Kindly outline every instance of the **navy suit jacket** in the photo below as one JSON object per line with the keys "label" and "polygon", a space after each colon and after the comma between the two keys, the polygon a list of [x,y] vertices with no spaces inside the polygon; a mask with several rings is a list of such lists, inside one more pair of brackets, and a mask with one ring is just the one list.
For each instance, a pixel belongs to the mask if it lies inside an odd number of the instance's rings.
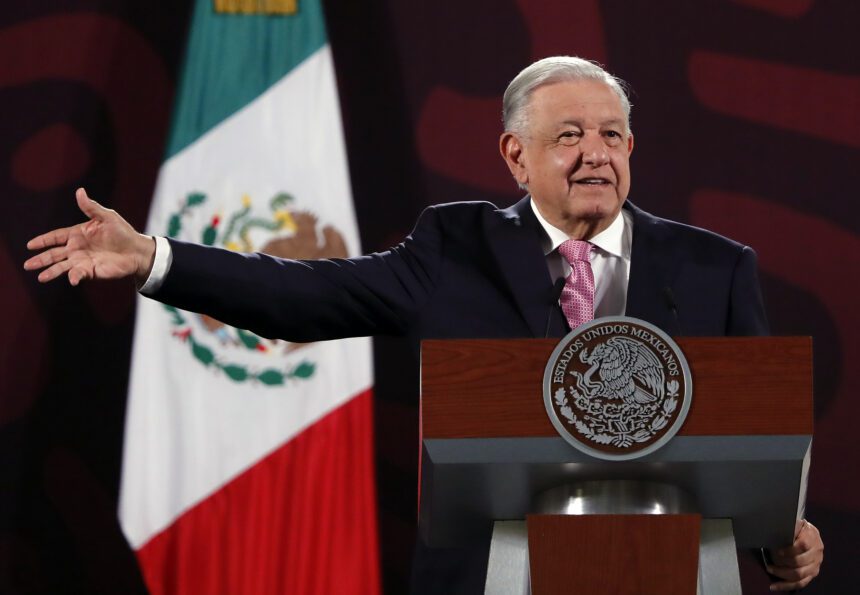
{"label": "navy suit jacket", "polygon": [[[421,338],[487,338],[564,336],[569,330],[558,303],[541,245],[542,230],[526,198],[504,210],[486,202],[454,203],[426,208],[409,237],[389,251],[351,259],[307,261],[288,261],[261,254],[246,255],[171,240],[174,260],[162,286],[153,297],[180,308],[205,313],[224,322],[265,336],[303,342],[354,336],[389,334],[407,336],[415,348],[415,368]],[[626,314],[649,321],[673,335],[721,336],[767,334],[767,325],[757,278],[755,253],[749,248],[704,230],[657,218],[627,203],[634,223]],[[482,593],[488,553],[486,545],[455,550],[429,550],[419,541],[413,573],[413,593]]]}
{"label": "navy suit jacket", "polygon": [[[540,242],[542,232],[526,198],[504,210],[486,202],[452,203],[427,208],[403,243],[386,252],[350,259],[291,261],[260,254],[245,255],[171,240],[174,260],[162,286],[152,297],[184,309],[206,313],[224,322],[267,336],[302,342],[366,335],[406,335],[418,342],[426,338],[489,338],[561,336],[569,330],[560,310]],[[710,336],[767,334],[767,324],[757,277],[755,253],[749,248],[705,230],[657,218],[627,203],[634,222],[626,315],[648,320],[673,335]]]}

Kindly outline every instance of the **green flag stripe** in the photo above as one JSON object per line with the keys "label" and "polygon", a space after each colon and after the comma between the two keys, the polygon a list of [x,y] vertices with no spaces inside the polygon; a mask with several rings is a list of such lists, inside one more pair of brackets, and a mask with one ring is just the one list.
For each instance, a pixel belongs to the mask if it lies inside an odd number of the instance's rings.
{"label": "green flag stripe", "polygon": [[297,14],[271,16],[263,15],[215,14],[212,0],[196,0],[165,159],[172,157],[206,132],[253,100],[326,43],[324,16],[319,0],[299,0]]}

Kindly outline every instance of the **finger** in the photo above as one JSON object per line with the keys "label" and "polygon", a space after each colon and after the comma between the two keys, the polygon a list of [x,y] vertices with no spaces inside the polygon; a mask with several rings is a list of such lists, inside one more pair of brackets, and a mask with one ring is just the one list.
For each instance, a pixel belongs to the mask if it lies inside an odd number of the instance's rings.
{"label": "finger", "polygon": [[58,277],[68,271],[73,266],[69,260],[64,260],[57,263],[46,269],[39,274],[37,278],[39,282],[46,283]]}
{"label": "finger", "polygon": [[787,561],[802,555],[809,551],[814,551],[822,549],[821,539],[817,528],[810,523],[805,522],[800,526],[800,531],[796,537],[794,543],[790,546],[773,551],[772,555],[775,562],[782,561]]}
{"label": "finger", "polygon": [[773,559],[773,563],[774,567],[778,568],[795,569],[804,567],[815,562],[816,552],[808,552],[792,558],[783,559],[775,557]]}
{"label": "finger", "polygon": [[776,572],[780,569],[774,568],[769,568],[768,571],[775,576],[780,578],[784,578],[784,580],[770,584],[770,591],[790,591],[800,589],[808,585],[818,574],[818,566],[811,566],[799,571],[795,571],[788,576],[783,577]]}
{"label": "finger", "polygon": [[79,266],[71,269],[68,276],[70,284],[73,286],[76,286],[83,280],[91,278],[91,276],[87,270]]}
{"label": "finger", "polygon": [[820,556],[819,550],[815,549],[808,549],[804,552],[789,556],[780,555],[776,553],[772,553],[772,560],[775,567],[797,568],[809,565],[817,560]]}
{"label": "finger", "polygon": [[24,264],[25,270],[31,270],[43,268],[65,259],[67,255],[67,249],[64,245],[59,247],[53,248],[30,258]]}
{"label": "finger", "polygon": [[782,566],[772,565],[767,565],[767,571],[774,576],[787,581],[798,581],[812,574],[815,569],[817,569],[817,565],[811,564],[800,567],[792,568]]}
{"label": "finger", "polygon": [[774,583],[769,586],[771,591],[795,591],[806,587],[814,577],[809,576],[799,581],[787,581]]}
{"label": "finger", "polygon": [[83,213],[91,219],[98,220],[100,221],[108,210],[92,199],[88,196],[84,188],[78,188],[75,195],[78,206]]}
{"label": "finger", "polygon": [[53,246],[65,244],[68,240],[69,234],[73,227],[68,227],[66,228],[56,229],[36,237],[28,241],[27,246],[28,250],[37,250]]}

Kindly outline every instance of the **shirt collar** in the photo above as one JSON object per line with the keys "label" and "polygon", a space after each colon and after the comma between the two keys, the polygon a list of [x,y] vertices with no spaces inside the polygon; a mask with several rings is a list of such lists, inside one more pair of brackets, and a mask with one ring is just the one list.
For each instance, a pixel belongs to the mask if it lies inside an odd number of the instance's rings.
{"label": "shirt collar", "polygon": [[[606,253],[626,259],[630,259],[630,247],[629,234],[624,233],[631,223],[627,221],[627,217],[623,216],[623,208],[610,225],[604,230],[588,241]],[[538,210],[532,198],[530,205],[538,221],[546,234],[542,242],[542,246],[545,256],[558,248],[564,242],[570,239],[565,232],[555,227],[545,220]]]}

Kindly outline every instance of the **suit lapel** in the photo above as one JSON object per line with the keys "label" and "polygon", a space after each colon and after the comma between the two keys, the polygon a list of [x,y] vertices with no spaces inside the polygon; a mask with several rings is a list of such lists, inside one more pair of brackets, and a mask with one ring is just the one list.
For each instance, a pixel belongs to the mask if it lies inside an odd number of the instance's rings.
{"label": "suit lapel", "polygon": [[633,216],[633,235],[631,255],[631,268],[627,296],[626,315],[648,321],[673,334],[677,330],[678,324],[670,304],[670,299],[667,295],[667,288],[672,289],[679,269],[681,255],[671,250],[671,244],[668,240],[669,231],[662,221],[627,202],[624,208],[629,209]]}
{"label": "suit lapel", "polygon": [[544,337],[547,331],[547,321],[550,314],[553,289],[540,239],[541,230],[529,203],[530,199],[527,197],[507,209],[499,210],[487,229],[489,247],[498,265],[502,278],[527,325],[535,337]]}
{"label": "suit lapel", "polygon": [[[487,228],[488,243],[504,282],[533,336],[544,337],[547,332],[547,321],[553,306],[553,287],[541,245],[541,229],[527,197],[510,207],[498,210]],[[677,330],[678,325],[669,303],[666,288],[672,289],[680,266],[681,255],[672,250],[668,230],[663,221],[638,208],[628,201],[624,207],[632,213],[634,222],[631,255],[631,268],[627,296],[626,315],[646,320],[671,333]],[[559,336],[567,331],[565,324],[563,328],[550,325],[550,336]]]}

